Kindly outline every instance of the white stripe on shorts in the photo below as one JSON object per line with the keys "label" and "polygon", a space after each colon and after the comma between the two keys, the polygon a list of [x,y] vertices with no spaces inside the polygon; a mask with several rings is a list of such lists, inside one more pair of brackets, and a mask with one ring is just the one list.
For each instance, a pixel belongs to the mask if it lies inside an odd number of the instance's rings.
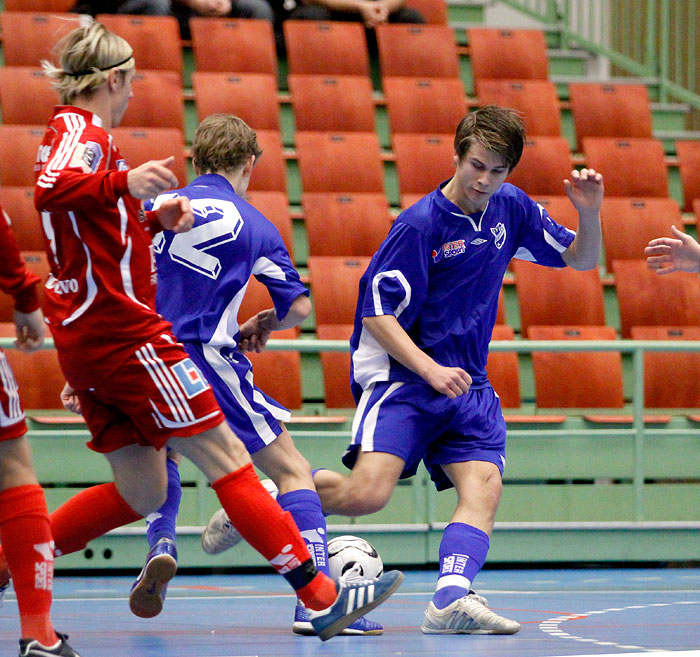
{"label": "white stripe on shorts", "polygon": [[[404,382],[395,382],[388,386],[384,393],[372,406],[365,415],[364,408],[367,404],[370,396],[374,389],[374,384],[362,393],[356,417],[364,417],[362,433],[361,447],[362,451],[369,452],[374,451],[374,437],[379,411],[384,400],[391,394],[399,388],[404,385]],[[355,439],[359,425],[358,421],[357,426],[353,426],[353,444],[355,444]],[[363,413],[359,412],[362,407]]]}
{"label": "white stripe on shorts", "polygon": [[24,414],[22,410],[18,393],[18,387],[11,369],[4,353],[0,352],[0,379],[4,390],[8,399],[8,415],[6,415],[0,406],[0,426],[8,426],[16,423],[20,421],[24,418]]}

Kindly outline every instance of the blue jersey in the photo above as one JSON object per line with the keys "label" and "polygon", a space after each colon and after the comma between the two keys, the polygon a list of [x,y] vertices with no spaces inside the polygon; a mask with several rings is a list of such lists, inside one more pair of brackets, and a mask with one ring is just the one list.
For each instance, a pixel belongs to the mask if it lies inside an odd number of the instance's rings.
{"label": "blue jersey", "polygon": [[466,215],[442,194],[443,185],[400,214],[361,279],[354,331],[351,340],[353,390],[357,398],[369,384],[379,381],[422,381],[421,377],[392,358],[362,325],[362,318],[391,314],[419,347],[441,365],[463,368],[472,378],[475,390],[488,385],[485,367],[492,330],[496,319],[499,293],[508,264],[513,257],[553,267],[565,267],[561,254],[573,241],[575,233],[554,222],[543,209],[519,189],[504,183],[491,198],[484,212]]}
{"label": "blue jersey", "polygon": [[278,318],[286,316],[292,303],[299,295],[308,293],[292,263],[277,228],[252,206],[237,195],[229,182],[218,174],[205,174],[195,179],[185,188],[159,196],[154,203],[155,209],[167,198],[186,195],[190,200],[195,218],[194,227],[190,231],[177,234],[166,230],[157,235],[154,244],[158,278],[155,309],[173,324],[173,331],[179,341],[237,348],[239,329],[237,315],[251,275],[266,285],[272,298]]}

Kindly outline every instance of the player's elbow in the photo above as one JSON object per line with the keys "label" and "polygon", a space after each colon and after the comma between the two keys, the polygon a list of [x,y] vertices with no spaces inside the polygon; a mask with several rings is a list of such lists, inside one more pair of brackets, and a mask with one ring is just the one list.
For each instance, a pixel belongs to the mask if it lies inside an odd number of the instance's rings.
{"label": "player's elbow", "polygon": [[311,302],[308,296],[304,295],[299,295],[295,300],[292,305],[291,309],[294,313],[299,319],[299,321],[303,321],[310,315],[312,308]]}

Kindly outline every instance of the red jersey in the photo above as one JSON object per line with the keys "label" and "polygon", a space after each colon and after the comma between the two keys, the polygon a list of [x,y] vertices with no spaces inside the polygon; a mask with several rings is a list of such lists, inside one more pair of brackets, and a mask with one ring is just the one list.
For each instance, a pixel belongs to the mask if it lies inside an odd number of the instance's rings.
{"label": "red jersey", "polygon": [[97,115],[75,107],[59,105],[50,120],[37,156],[36,171],[35,206],[41,213],[51,272],[46,284],[44,312],[52,332],[66,378],[75,389],[83,389],[99,384],[139,345],[170,329],[170,324],[155,312],[155,270],[151,244],[151,228],[157,224],[154,213],[143,213],[141,202],[129,194],[127,181],[128,167]]}
{"label": "red jersey", "polygon": [[36,286],[40,281],[39,277],[29,271],[22,260],[18,246],[10,227],[10,220],[0,207],[0,290],[14,297],[15,301],[15,308],[21,312],[29,313],[39,308],[39,303]]}

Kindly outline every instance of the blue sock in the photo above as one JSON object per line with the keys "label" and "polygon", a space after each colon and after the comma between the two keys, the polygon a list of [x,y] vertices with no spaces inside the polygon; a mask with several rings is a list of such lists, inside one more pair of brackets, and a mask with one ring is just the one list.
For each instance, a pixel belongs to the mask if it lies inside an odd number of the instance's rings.
{"label": "blue sock", "polygon": [[307,489],[299,489],[278,496],[277,500],[283,510],[288,511],[292,516],[304,540],[318,570],[327,575],[329,574],[327,543],[326,524],[318,494],[314,491]]}
{"label": "blue sock", "polygon": [[146,519],[147,527],[146,532],[149,548],[153,547],[159,539],[166,537],[174,541],[176,540],[176,523],[181,497],[181,490],[179,470],[176,462],[169,458],[165,461],[167,465],[168,481],[167,498],[163,505],[155,512],[148,515]]}
{"label": "blue sock", "polygon": [[446,528],[441,541],[439,553],[440,561],[440,572],[435,594],[432,601],[438,609],[443,609],[456,600],[467,595],[471,584],[484,564],[489,547],[489,538],[487,534],[478,528],[462,523],[452,522]]}

